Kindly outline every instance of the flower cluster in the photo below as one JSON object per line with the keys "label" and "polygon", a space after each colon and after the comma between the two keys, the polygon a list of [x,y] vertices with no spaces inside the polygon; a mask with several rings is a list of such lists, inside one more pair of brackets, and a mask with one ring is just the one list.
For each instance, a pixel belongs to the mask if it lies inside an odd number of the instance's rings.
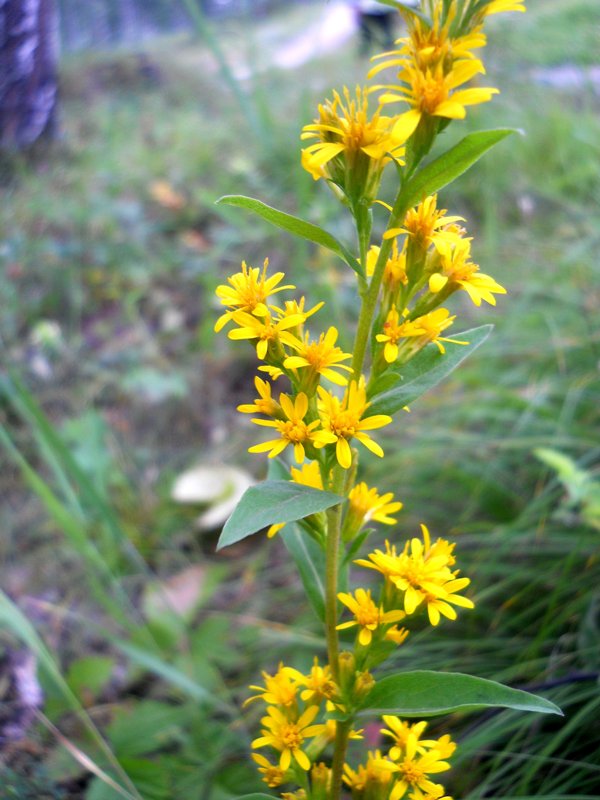
{"label": "flower cluster", "polygon": [[[295,287],[279,285],[284,276],[281,272],[267,278],[267,260],[262,271],[243,264],[241,271],[229,277],[227,284],[218,287],[216,293],[227,310],[216,323],[215,330],[220,331],[227,323],[234,323],[227,336],[235,340],[255,340],[257,357],[265,363],[258,367],[275,380],[285,374],[292,388],[292,394],[281,392],[277,399],[273,397],[271,383],[257,376],[254,381],[258,396],[253,403],[238,406],[242,413],[261,414],[268,419],[253,418],[252,422],[259,426],[273,429],[277,437],[251,447],[249,452],[258,453],[267,452],[270,459],[278,456],[291,446],[296,463],[302,464],[306,457],[319,462],[325,470],[334,457],[345,470],[352,464],[351,441],[359,442],[378,456],[383,456],[383,449],[366,433],[391,423],[390,415],[370,415],[364,376],[349,381],[345,374],[353,372],[344,362],[352,358],[352,354],[343,352],[337,344],[338,330],[332,326],[315,340],[305,328],[305,323],[323,304],[305,311],[305,297],[298,301],[286,301],[283,309],[271,303],[271,295]],[[341,398],[321,384],[322,379],[343,387],[345,391]]]}
{"label": "flower cluster", "polygon": [[303,782],[302,772],[310,770],[312,764],[335,735],[335,724],[314,723],[325,704],[333,708],[333,699],[337,698],[339,691],[332,679],[330,668],[326,665],[321,667],[315,657],[314,665],[307,675],[282,664],[274,675],[263,672],[264,686],[250,686],[256,693],[246,701],[246,705],[256,700],[266,703],[266,715],[262,720],[262,735],[252,742],[253,749],[270,748],[278,753],[278,761],[273,765],[262,753],[253,755],[265,782],[272,788],[279,786],[285,782]]}
{"label": "flower cluster", "polygon": [[[214,330],[228,329],[228,338],[253,343],[259,363],[254,382],[256,398],[237,407],[257,427],[267,429],[269,438],[248,448],[278,461],[281,474],[295,484],[294,495],[328,500],[294,524],[313,542],[303,555],[294,554],[314,609],[324,622],[328,663],[315,662],[308,675],[282,663],[275,674],[263,673],[264,684],[251,687],[255,694],[246,703],[265,703],[260,736],[251,744],[262,780],[272,789],[290,788],[283,800],[340,800],[343,783],[355,800],[451,800],[434,776],[447,770],[455,745],[446,734],[436,739],[423,738],[427,722],[406,722],[391,714],[384,716],[379,742],[363,763],[352,767],[346,751],[349,739],[361,737],[353,726],[359,711],[395,707],[368,702],[378,687],[374,671],[415,631],[457,619],[457,609],[473,609],[473,601],[464,594],[471,581],[456,568],[455,544],[443,538],[433,539],[423,523],[420,536],[390,535],[383,548],[358,556],[374,524],[396,526],[403,503],[360,480],[357,444],[382,458],[381,432],[405,404],[405,365],[414,359],[419,376],[449,357],[449,351],[470,342],[446,335],[458,316],[444,305],[454,294],[465,293],[474,305],[493,304],[506,290],[473,261],[464,219],[438,206],[435,181],[419,181],[419,170],[437,135],[453,120],[465,118],[467,107],[489,101],[498,90],[469,84],[485,70],[479,55],[487,40],[482,28],[489,14],[525,10],[520,0],[422,0],[419,12],[401,7],[408,31],[395,50],[378,56],[370,76],[394,71],[396,77],[379,86],[336,92],[318,108],[318,118],[302,129],[301,165],[317,180],[324,180],[355,219],[356,247],[331,247],[356,272],[360,308],[352,350],[346,348],[346,335],[331,324],[316,334],[309,329],[324,303],[309,307],[305,297],[289,299],[284,272],[267,275],[268,262],[261,268],[243,266],[215,291],[223,309]],[[392,164],[401,178],[393,203],[380,196],[383,172]],[[271,538],[292,518],[271,507],[266,517]],[[371,584],[352,588],[346,572],[353,563],[374,579]],[[384,234],[373,242],[373,215],[388,213]],[[283,227],[305,232],[316,227],[288,222]],[[384,113],[396,103],[409,105],[395,115]],[[386,754],[382,743],[392,740]]]}
{"label": "flower cluster", "polygon": [[392,738],[393,744],[385,758],[379,750],[369,753],[366,763],[355,770],[345,764],[344,771],[344,781],[351,791],[353,800],[365,800],[372,798],[379,800],[400,800],[408,794],[409,800],[452,800],[445,795],[443,786],[432,781],[429,777],[450,769],[450,764],[445,760],[453,754],[456,746],[447,734],[437,739],[421,739],[428,724],[423,721],[411,724],[401,720],[397,716],[383,715],[383,721],[388,727],[381,730],[381,735]]}

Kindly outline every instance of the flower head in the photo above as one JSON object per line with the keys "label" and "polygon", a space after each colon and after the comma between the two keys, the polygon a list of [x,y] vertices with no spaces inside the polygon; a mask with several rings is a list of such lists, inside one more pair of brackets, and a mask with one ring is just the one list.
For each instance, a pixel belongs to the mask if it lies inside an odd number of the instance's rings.
{"label": "flower head", "polygon": [[297,684],[290,679],[289,669],[280,664],[277,672],[273,676],[263,670],[262,675],[266,686],[252,685],[249,688],[255,691],[255,695],[247,699],[243,704],[246,705],[258,699],[262,700],[268,704],[286,707],[286,708],[295,707],[297,695]]}
{"label": "flower head", "polygon": [[[397,293],[401,286],[405,286],[408,282],[408,278],[406,270],[406,243],[399,252],[396,239],[394,239],[391,253],[386,262],[382,280],[385,291],[392,297]],[[373,275],[376,263],[379,256],[380,246],[372,245],[369,250],[366,261],[366,273],[369,277]]]}
{"label": "flower head", "polygon": [[478,104],[489,101],[499,91],[495,88],[483,87],[460,89],[462,85],[470,80],[478,73],[485,72],[482,63],[476,59],[465,59],[455,62],[449,71],[445,71],[442,64],[423,68],[411,59],[405,61],[398,75],[402,85],[391,85],[374,87],[387,90],[380,97],[380,103],[406,102],[412,108],[400,116],[406,126],[412,125],[415,129],[423,116],[451,119],[464,119],[466,115],[466,106]]}
{"label": "flower head", "polygon": [[429,279],[429,290],[435,294],[443,290],[452,291],[459,289],[466,291],[470,298],[476,306],[480,306],[482,300],[492,305],[496,304],[495,294],[506,294],[506,289],[499,284],[490,276],[479,272],[479,266],[471,261],[471,239],[458,236],[451,239],[443,239],[435,241],[435,247],[440,257],[440,270],[433,273]]}
{"label": "flower head", "polygon": [[437,209],[437,194],[425,198],[421,203],[406,213],[402,227],[389,229],[384,235],[385,240],[405,233],[414,244],[423,250],[427,249],[431,243],[437,240],[448,238],[448,233],[444,226],[464,220],[458,216],[447,216],[447,209]]}
{"label": "flower head", "polygon": [[408,742],[411,741],[411,746],[417,754],[421,754],[436,746],[438,740],[422,740],[421,738],[427,726],[427,722],[423,721],[412,724],[406,721],[400,720],[397,716],[389,715],[383,715],[382,720],[389,727],[381,729],[381,735],[391,737],[394,743],[389,753],[391,759],[397,761],[407,749]]}
{"label": "flower head", "polygon": [[362,527],[372,521],[378,522],[389,525],[394,524],[398,521],[389,515],[394,514],[402,508],[403,504],[394,500],[391,492],[380,496],[376,488],[369,488],[366,483],[360,481],[350,492],[348,496],[349,502],[347,514],[344,524],[343,536],[346,541],[350,541],[359,532]]}
{"label": "flower head", "polygon": [[296,351],[296,355],[288,356],[284,362],[284,368],[306,370],[307,375],[306,382],[308,391],[315,389],[320,375],[339,385],[343,386],[347,385],[347,379],[335,370],[344,370],[352,373],[352,368],[340,362],[353,358],[352,354],[343,352],[336,344],[338,332],[332,325],[325,334],[321,334],[317,341],[311,341],[308,331],[302,341],[298,340],[292,347]]}
{"label": "flower head", "polygon": [[318,432],[315,437],[315,445],[319,447],[335,443],[338,463],[347,470],[352,464],[352,455],[349,442],[355,438],[378,456],[383,456],[383,450],[365,431],[376,429],[389,424],[393,419],[387,415],[365,416],[369,404],[366,399],[364,376],[358,382],[352,381],[341,400],[319,386],[317,390],[319,395],[319,409],[323,430]]}
{"label": "flower head", "polygon": [[278,708],[271,706],[267,709],[267,716],[262,719],[263,728],[262,733],[263,735],[252,742],[252,748],[256,749],[269,746],[280,752],[279,768],[285,772],[290,766],[292,759],[305,771],[310,769],[310,760],[302,748],[306,739],[314,737],[324,732],[325,724],[312,724],[319,710],[317,704],[308,707],[297,720],[290,719]]}
{"label": "flower head", "polygon": [[356,770],[352,769],[348,764],[344,765],[343,779],[353,792],[353,797],[355,791],[362,797],[375,797],[386,796],[390,785],[394,779],[393,763],[383,758],[381,752],[378,750],[368,753],[366,764],[358,766]]}
{"label": "flower head", "polygon": [[404,153],[404,143],[412,132],[395,118],[381,115],[379,109],[370,117],[368,106],[368,91],[357,87],[353,98],[346,87],[342,97],[335,91],[332,99],[319,106],[319,119],[303,128],[302,139],[318,138],[319,140],[302,151],[302,164],[315,180],[322,178],[330,179],[342,188],[348,196],[353,197],[357,191],[372,201],[375,196],[385,164],[393,158],[400,159]]}
{"label": "flower head", "polygon": [[301,693],[301,699],[307,703],[319,703],[324,699],[330,699],[335,696],[338,690],[336,685],[333,680],[329,665],[320,666],[318,662],[318,658],[315,656],[313,666],[307,676],[296,670],[291,668],[287,668],[289,675],[294,678],[298,685],[305,687]]}
{"label": "flower head", "polygon": [[374,631],[381,625],[394,623],[402,619],[406,616],[403,611],[391,611],[385,612],[375,604],[371,597],[371,591],[360,588],[355,591],[354,596],[348,593],[338,593],[338,599],[354,613],[355,620],[339,624],[336,629],[340,630],[356,626],[360,628],[358,640],[362,646],[368,646],[371,642]]}
{"label": "flower head", "polygon": [[255,386],[259,397],[251,404],[242,404],[237,407],[237,410],[242,413],[261,413],[267,416],[275,416],[281,413],[281,406],[272,398],[271,389],[271,384],[256,375],[255,380]]}
{"label": "flower head", "polygon": [[248,339],[257,339],[256,348],[258,357],[263,360],[268,356],[269,347],[276,348],[284,344],[291,346],[296,342],[295,337],[289,332],[290,328],[303,324],[304,316],[300,314],[286,316],[280,319],[273,319],[268,309],[263,316],[255,316],[244,311],[236,311],[232,313],[231,318],[240,327],[231,329],[228,333],[228,337],[235,340]]}
{"label": "flower head", "polygon": [[406,614],[410,615],[423,605],[427,610],[430,623],[436,627],[442,616],[451,619],[456,619],[456,612],[453,606],[474,608],[473,601],[456,593],[467,587],[471,581],[467,578],[458,578],[458,572],[449,568],[454,565],[453,546],[445,540],[439,540],[432,545],[428,529],[425,525],[421,525],[423,540],[415,537],[408,542],[400,554],[386,541],[386,553],[378,550],[368,555],[368,559],[359,559],[354,563],[381,572],[392,587],[403,594],[402,604]]}
{"label": "flower head", "polygon": [[446,352],[442,342],[448,342],[461,345],[465,345],[469,343],[441,336],[442,332],[453,323],[455,316],[450,316],[450,312],[444,308],[436,309],[413,320],[407,320],[400,322],[399,315],[394,305],[386,317],[382,333],[376,335],[376,340],[384,345],[384,358],[387,363],[394,363],[398,358],[402,346],[403,360],[407,360],[429,343],[434,343],[442,354]]}
{"label": "flower head", "polygon": [[263,775],[262,780],[271,788],[278,788],[285,780],[286,772],[278,766],[274,765],[265,757],[261,754],[252,753],[252,758],[258,766],[258,771]]}
{"label": "flower head", "polygon": [[409,737],[406,743],[404,755],[396,762],[392,762],[391,770],[396,774],[396,782],[390,796],[390,800],[401,800],[409,789],[417,790],[423,793],[435,793],[438,789],[439,785],[430,780],[430,776],[450,769],[450,764],[444,761],[440,753],[435,748],[422,753],[418,752],[419,746],[416,738]]}
{"label": "flower head", "polygon": [[291,285],[278,286],[278,285],[285,276],[284,272],[278,272],[267,279],[268,259],[265,259],[262,271],[258,268],[248,267],[245,261],[242,262],[241,271],[227,278],[228,285],[221,285],[217,287],[216,294],[220,302],[230,310],[217,319],[215,326],[215,331],[220,331],[228,321],[232,319],[234,310],[243,311],[263,318],[268,314],[267,301],[270,295],[287,289],[296,288]]}
{"label": "flower head", "polygon": [[315,430],[319,425],[319,419],[307,424],[304,419],[308,410],[308,397],[301,391],[293,401],[288,395],[281,393],[280,398],[280,405],[284,415],[284,419],[267,420],[251,419],[256,425],[275,428],[279,434],[279,438],[250,447],[249,452],[257,453],[270,451],[269,458],[273,458],[281,453],[289,444],[293,446],[296,462],[303,462],[305,458],[305,452],[304,445],[315,440]]}

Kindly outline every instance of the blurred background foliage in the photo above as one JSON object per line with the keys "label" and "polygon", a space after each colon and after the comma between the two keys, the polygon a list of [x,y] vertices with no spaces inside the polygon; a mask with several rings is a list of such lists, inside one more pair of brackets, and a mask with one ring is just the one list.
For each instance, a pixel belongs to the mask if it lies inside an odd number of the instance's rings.
{"label": "blurred background foliage", "polygon": [[[220,194],[244,193],[321,224],[347,240],[351,232],[329,195],[299,167],[299,131],[332,88],[363,81],[367,63],[359,58],[356,34],[327,39],[325,22],[340,3],[188,3],[60,0],[60,138],[25,155],[2,155],[0,222],[1,468],[0,611],[0,798],[41,798],[223,800],[261,787],[247,755],[259,710],[239,711],[247,686],[283,658],[301,668],[323,646],[282,543],[258,536],[216,555],[213,549],[228,501],[247,480],[264,478],[265,462],[245,454],[253,435],[234,407],[253,395],[254,355],[214,336],[214,287],[246,261],[285,270],[310,301],[327,300],[327,319],[350,327],[355,319],[352,280],[328,254],[259,224],[242,211],[213,205]],[[599,426],[600,294],[600,7],[596,0],[528,0],[529,14],[495,18],[489,27],[488,76],[502,95],[448,130],[445,147],[471,129],[510,125],[522,129],[443,194],[442,205],[466,217],[478,263],[510,290],[494,310],[454,304],[464,329],[491,321],[497,326],[491,340],[440,388],[417,403],[390,433],[384,462],[366,459],[363,478],[405,502],[397,536],[411,535],[422,520],[437,534],[456,537],[460,563],[471,578],[477,609],[434,631],[417,635],[398,651],[396,666],[466,671],[540,692],[564,707],[564,721],[505,712],[445,719],[460,743],[450,792],[457,798],[591,800],[600,794]],[[173,481],[192,466],[191,488],[173,500]]]}

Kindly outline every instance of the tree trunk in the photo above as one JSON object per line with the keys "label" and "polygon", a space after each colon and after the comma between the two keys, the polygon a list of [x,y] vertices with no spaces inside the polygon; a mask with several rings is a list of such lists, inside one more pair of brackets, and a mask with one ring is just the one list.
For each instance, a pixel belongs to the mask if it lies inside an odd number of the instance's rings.
{"label": "tree trunk", "polygon": [[52,139],[56,132],[57,76],[56,69],[56,17],[54,0],[0,0],[0,147],[11,149],[26,149],[43,138]]}

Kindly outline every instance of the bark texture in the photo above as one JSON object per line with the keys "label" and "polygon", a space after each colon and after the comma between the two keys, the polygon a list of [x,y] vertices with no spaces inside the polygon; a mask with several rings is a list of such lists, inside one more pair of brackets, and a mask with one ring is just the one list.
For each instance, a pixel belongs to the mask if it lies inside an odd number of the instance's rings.
{"label": "bark texture", "polygon": [[54,0],[0,0],[0,147],[7,149],[27,149],[42,138],[52,138],[56,131],[57,79],[56,64],[56,21]]}

